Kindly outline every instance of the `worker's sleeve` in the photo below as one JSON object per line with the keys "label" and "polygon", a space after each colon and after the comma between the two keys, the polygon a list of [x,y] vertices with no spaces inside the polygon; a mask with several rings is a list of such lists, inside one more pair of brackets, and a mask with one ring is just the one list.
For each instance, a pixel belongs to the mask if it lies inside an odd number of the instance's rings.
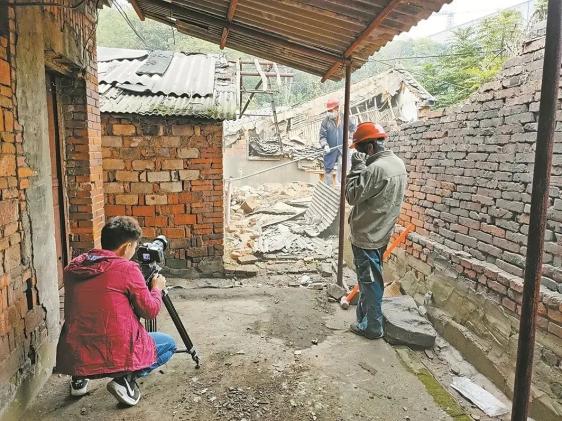
{"label": "worker's sleeve", "polygon": [[327,138],[327,123],[326,119],[324,119],[321,124],[319,134],[319,138],[320,146],[324,147],[329,144],[328,143]]}
{"label": "worker's sleeve", "polygon": [[350,116],[349,125],[349,131],[352,135],[356,130],[357,126],[357,120],[355,116]]}
{"label": "worker's sleeve", "polygon": [[149,290],[140,269],[132,267],[127,274],[128,280],[128,295],[136,315],[145,319],[155,319],[159,312],[162,302],[161,291],[157,288]]}
{"label": "worker's sleeve", "polygon": [[354,159],[352,158],[352,168],[346,179],[346,198],[348,203],[353,206],[358,204],[381,193],[384,189],[386,181],[380,177],[378,172],[373,173],[367,168],[364,160]]}

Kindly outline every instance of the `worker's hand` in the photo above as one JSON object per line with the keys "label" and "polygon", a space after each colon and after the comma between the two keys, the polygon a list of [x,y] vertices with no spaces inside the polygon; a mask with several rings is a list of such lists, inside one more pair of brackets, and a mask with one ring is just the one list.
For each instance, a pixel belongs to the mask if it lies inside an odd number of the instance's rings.
{"label": "worker's hand", "polygon": [[356,167],[355,166],[364,164],[366,160],[367,156],[366,154],[356,151],[355,152],[351,157],[352,165],[352,167]]}
{"label": "worker's hand", "polygon": [[324,151],[326,154],[330,152],[331,149],[329,145],[327,144],[325,145],[324,146]]}
{"label": "worker's hand", "polygon": [[154,288],[159,288],[157,289],[162,290],[165,288],[166,284],[166,280],[164,276],[160,274],[156,274],[152,279],[151,283],[151,287]]}

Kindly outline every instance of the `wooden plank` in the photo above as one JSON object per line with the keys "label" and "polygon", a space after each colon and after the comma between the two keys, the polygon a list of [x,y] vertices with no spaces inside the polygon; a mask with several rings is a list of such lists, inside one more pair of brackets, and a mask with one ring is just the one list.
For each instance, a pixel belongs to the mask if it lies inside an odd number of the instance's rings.
{"label": "wooden plank", "polygon": [[228,9],[226,18],[227,20],[227,24],[223,29],[223,30],[220,43],[220,49],[224,49],[226,45],[227,40],[230,30],[230,24],[232,23],[235,13],[238,2],[238,0],[230,0],[229,8]]}
{"label": "wooden plank", "polygon": [[263,91],[267,91],[269,90],[269,86],[268,79],[265,74],[257,58],[254,59],[254,64],[256,68],[256,69],[260,76],[262,81],[262,89]]}
{"label": "wooden plank", "polygon": [[[399,4],[403,0],[391,0],[384,8],[371,22],[368,26],[355,40],[345,51],[343,55],[345,58],[349,58],[358,47],[377,29],[384,20]],[[336,71],[341,64],[341,62],[335,62],[322,78],[322,82],[330,78]]]}
{"label": "wooden plank", "polygon": [[281,79],[281,75],[280,75],[278,67],[276,63],[273,63],[273,68],[274,72],[276,75],[276,79],[278,87],[279,88],[281,88],[282,83]]}
{"label": "wooden plank", "polygon": [[144,21],[145,19],[144,13],[142,11],[137,1],[138,0],[130,0],[130,2],[134,10],[141,21]]}

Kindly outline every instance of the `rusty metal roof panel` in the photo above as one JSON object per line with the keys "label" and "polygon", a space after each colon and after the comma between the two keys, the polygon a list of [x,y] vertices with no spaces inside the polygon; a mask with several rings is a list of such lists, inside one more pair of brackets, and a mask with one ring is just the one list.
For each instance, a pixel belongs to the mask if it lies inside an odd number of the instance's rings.
{"label": "rusty metal roof panel", "polygon": [[[377,51],[395,36],[406,31],[452,0],[270,0],[266,2],[261,0],[236,0],[232,22],[227,21],[227,13],[232,0],[134,0],[142,15],[175,27],[182,32],[218,44],[227,28],[226,46],[250,54],[275,61],[288,66],[333,79],[340,79],[343,75],[342,58],[349,53],[351,46],[353,51],[350,55],[354,69],[361,67],[370,55]],[[335,66],[335,72],[329,72]]]}
{"label": "rusty metal roof panel", "polygon": [[119,49],[115,51],[105,47],[99,54],[100,60],[98,64],[100,107],[102,112],[171,116],[176,115],[222,120],[235,118],[237,102],[236,70],[234,64],[228,62],[224,56],[220,55],[190,54],[165,52],[151,52]]}

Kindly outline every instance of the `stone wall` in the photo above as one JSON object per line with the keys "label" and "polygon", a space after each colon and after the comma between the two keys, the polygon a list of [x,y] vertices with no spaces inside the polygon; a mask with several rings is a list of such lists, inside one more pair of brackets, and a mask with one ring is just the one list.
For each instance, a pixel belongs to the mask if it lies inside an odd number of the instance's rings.
{"label": "stone wall", "polygon": [[[432,112],[427,119],[403,127],[390,137],[389,146],[405,161],[409,174],[409,184],[400,220],[401,227],[413,224],[417,231],[410,235],[405,248],[388,266],[402,279],[404,287],[421,302],[428,291],[433,293],[431,316],[438,326],[487,374],[511,394],[517,344],[518,319],[520,315],[530,207],[530,201],[545,38],[540,36],[525,43],[520,55],[508,61],[497,79],[485,85],[463,106]],[[554,153],[544,258],[543,283],[540,296],[534,390],[535,400],[533,410],[538,419],[551,419],[553,413],[562,416],[562,115],[559,111]]]}
{"label": "stone wall", "polygon": [[[45,73],[48,69],[57,75],[57,91],[70,94],[61,104],[65,129],[60,134],[66,148],[66,190],[68,194],[70,253],[99,244],[99,228],[103,221],[103,207],[99,113],[97,109],[97,85],[94,26],[96,11],[94,1],[88,0],[80,8],[64,9],[57,7],[17,7],[0,4],[0,418],[16,419],[50,374],[52,368],[60,321],[50,157]],[[79,87],[71,92],[64,88],[63,79]],[[74,4],[69,0],[62,0],[58,3]],[[101,163],[94,166],[96,157]]]}
{"label": "stone wall", "polygon": [[193,276],[222,272],[223,240],[223,181],[222,158],[222,124],[218,122],[197,122],[184,118],[175,118],[128,116],[117,116],[103,114],[102,119],[103,162],[106,216],[129,215],[136,217],[143,228],[144,238],[151,239],[163,233],[169,239],[166,266],[173,269],[185,269],[184,275]]}

